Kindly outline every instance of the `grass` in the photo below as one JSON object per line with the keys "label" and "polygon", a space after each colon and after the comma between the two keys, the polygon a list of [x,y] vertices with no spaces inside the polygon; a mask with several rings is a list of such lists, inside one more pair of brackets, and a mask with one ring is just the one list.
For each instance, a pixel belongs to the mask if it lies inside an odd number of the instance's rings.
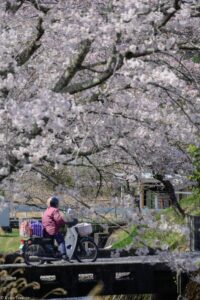
{"label": "grass", "polygon": [[172,207],[171,207],[161,210],[155,214],[155,217],[157,221],[159,221],[161,217],[161,215],[165,215],[163,216],[165,217],[167,222],[174,224],[182,225],[186,222],[185,221],[181,216],[176,213],[175,212]]}
{"label": "grass", "polygon": [[8,253],[17,251],[19,248],[21,237],[20,238],[18,229],[14,229],[13,228],[12,233],[6,233],[2,230],[0,230],[0,253],[6,254]]}
{"label": "grass", "polygon": [[168,250],[173,250],[177,249],[181,251],[182,250],[184,251],[187,247],[187,243],[186,238],[185,236],[178,233],[177,232],[163,231],[156,229],[149,228],[146,226],[142,226],[139,228],[143,230],[137,230],[135,226],[132,226],[129,234],[121,230],[117,231],[113,237],[114,241],[115,240],[112,244],[112,249],[121,249],[131,245],[132,244],[134,249],[137,249],[146,245],[147,247],[154,248],[162,249],[163,244],[168,246]]}
{"label": "grass", "polygon": [[132,243],[132,242],[134,238],[137,234],[137,230],[136,226],[133,226],[128,230],[129,232],[130,233],[126,232],[120,230],[116,232],[117,236],[117,237],[119,241],[113,243],[112,245],[112,249],[114,249],[123,248]]}
{"label": "grass", "polygon": [[156,245],[158,248],[162,248],[162,245],[166,244],[167,245],[169,250],[173,250],[177,249],[181,250],[186,248],[186,237],[176,232],[168,231],[155,230],[147,228],[144,230],[143,234],[140,235],[140,239],[148,246],[154,248],[155,246],[155,242],[156,240]]}

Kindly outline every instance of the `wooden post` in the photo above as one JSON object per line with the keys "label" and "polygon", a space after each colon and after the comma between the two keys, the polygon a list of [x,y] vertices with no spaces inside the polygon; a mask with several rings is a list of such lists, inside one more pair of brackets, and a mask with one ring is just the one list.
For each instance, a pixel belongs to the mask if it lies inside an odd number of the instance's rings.
{"label": "wooden post", "polygon": [[144,208],[144,187],[143,183],[140,182],[140,208]]}
{"label": "wooden post", "polygon": [[159,203],[158,197],[157,193],[156,195],[155,193],[155,199],[154,197],[155,201],[155,209],[159,209],[159,204],[158,201]]}

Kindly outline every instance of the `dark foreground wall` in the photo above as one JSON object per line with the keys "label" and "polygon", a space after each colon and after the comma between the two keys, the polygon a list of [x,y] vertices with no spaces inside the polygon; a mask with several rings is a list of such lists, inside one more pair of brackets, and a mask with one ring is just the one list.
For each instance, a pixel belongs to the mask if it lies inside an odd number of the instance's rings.
{"label": "dark foreground wall", "polygon": [[[178,273],[174,272],[168,267],[166,262],[161,262],[155,257],[147,257],[137,257],[104,259],[98,260],[94,263],[69,263],[52,265],[28,266],[22,264],[14,265],[0,265],[0,270],[3,269],[12,272],[18,269],[22,270],[23,274],[17,273],[13,276],[13,280],[17,279],[17,277],[22,276],[26,279],[28,283],[35,281],[40,284],[40,289],[33,290],[33,288],[26,288],[23,295],[39,299],[43,298],[45,294],[54,289],[59,287],[65,289],[67,292],[67,297],[78,297],[88,295],[92,289],[97,286],[99,287],[99,293],[102,295],[140,294],[157,294],[154,297],[155,300],[161,299],[165,300],[166,299],[172,300],[177,298],[177,283],[176,279]],[[52,298],[52,295],[47,298]],[[12,280],[10,277],[8,281]],[[162,296],[164,298],[157,298]]]}

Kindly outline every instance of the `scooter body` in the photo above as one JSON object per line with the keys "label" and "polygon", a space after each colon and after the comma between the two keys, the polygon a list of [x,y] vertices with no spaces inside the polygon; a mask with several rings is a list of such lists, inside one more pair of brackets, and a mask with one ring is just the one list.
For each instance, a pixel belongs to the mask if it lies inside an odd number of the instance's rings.
{"label": "scooter body", "polygon": [[67,255],[70,258],[68,259],[72,259],[74,253],[77,245],[78,239],[78,233],[76,229],[76,226],[71,226],[73,227],[68,228],[67,232],[65,236],[65,244]]}

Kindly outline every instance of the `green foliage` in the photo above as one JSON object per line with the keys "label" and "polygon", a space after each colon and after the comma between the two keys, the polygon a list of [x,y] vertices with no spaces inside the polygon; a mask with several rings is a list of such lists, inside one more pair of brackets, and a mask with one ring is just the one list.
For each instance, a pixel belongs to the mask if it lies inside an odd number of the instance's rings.
{"label": "green foliage", "polygon": [[192,61],[195,63],[200,64],[200,56],[197,54],[192,57]]}
{"label": "green foliage", "polygon": [[194,145],[190,144],[192,145],[189,145],[188,149],[187,149],[190,156],[192,160],[192,163],[194,168],[191,177],[190,175],[190,179],[196,181],[199,189],[200,189],[200,147],[198,147]]}
{"label": "green foliage", "polygon": [[[163,215],[164,215],[167,222],[172,224],[176,223],[175,224],[183,225],[184,224],[184,220],[181,216],[176,213],[172,207],[168,207],[170,208],[167,208],[158,212],[156,212],[155,217],[156,221],[159,221],[162,214]],[[181,206],[184,210],[184,206],[183,208],[182,203],[181,201]]]}
{"label": "green foliage", "polygon": [[114,243],[113,242],[112,249],[116,249],[123,248],[132,243],[133,242],[133,238],[136,236],[137,232],[136,226],[132,226],[129,230],[129,235],[128,233],[123,231],[119,231],[118,236],[118,241]]}
{"label": "green foliage", "polygon": [[[136,230],[138,229],[134,226],[130,228],[130,234],[126,233],[127,232],[120,231],[117,236],[118,241],[114,243],[113,242],[112,249],[121,249],[133,244],[133,248],[137,249],[138,248],[142,247],[145,245],[152,248],[162,248],[162,245],[167,245],[169,250],[181,249],[185,249],[187,244],[185,236],[182,235],[176,232],[168,231],[163,231],[156,229],[148,228],[147,226],[143,226],[143,230],[141,232]],[[135,236],[136,237],[138,238],[134,240]],[[156,241],[156,246],[155,244]]]}
{"label": "green foliage", "polygon": [[[186,215],[200,215],[200,190],[198,189],[194,189],[191,195],[183,198],[180,201],[181,206],[185,212]],[[171,224],[176,224],[183,225],[185,222],[185,220],[175,213],[171,207],[169,208],[167,208],[156,213],[155,217],[158,222],[159,220],[161,215],[164,215],[167,222]]]}
{"label": "green foliage", "polygon": [[176,248],[183,247],[184,244],[186,244],[186,241],[184,236],[176,232],[165,231],[150,229],[148,227],[140,237],[142,241],[144,241],[146,245],[153,248],[155,247],[154,243],[156,242],[154,241],[158,241],[157,245],[158,249],[160,247],[164,244],[168,245],[170,251],[171,250],[175,250]]}
{"label": "green foliage", "polygon": [[41,133],[42,131],[43,130],[39,127],[38,126],[36,123],[32,125],[34,126],[33,127],[31,133],[33,137],[34,137]]}
{"label": "green foliage", "polygon": [[181,205],[183,209],[184,209],[186,214],[193,215],[200,215],[200,190],[198,189],[194,189],[192,195],[191,195],[187,197],[182,199],[181,201]]}
{"label": "green foliage", "polygon": [[2,190],[0,190],[0,196],[4,196],[3,197],[5,196],[5,192]]}

